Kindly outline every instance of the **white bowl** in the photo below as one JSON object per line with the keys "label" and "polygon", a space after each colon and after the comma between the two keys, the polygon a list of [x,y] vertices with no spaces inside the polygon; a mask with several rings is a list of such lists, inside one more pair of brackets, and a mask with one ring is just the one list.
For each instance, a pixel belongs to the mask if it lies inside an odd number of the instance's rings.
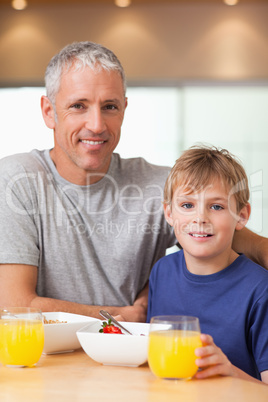
{"label": "white bowl", "polygon": [[101,327],[102,321],[99,322],[93,322],[87,325],[83,328],[77,331],[77,336],[82,347],[88,356],[97,362],[106,365],[112,365],[136,367],[143,364],[147,361],[148,338],[149,328],[149,323],[143,323],[121,322],[124,327],[135,335],[121,334],[116,334],[98,333]]}
{"label": "white bowl", "polygon": [[[81,347],[76,335],[76,331],[83,327],[90,322],[98,320],[91,317],[80,315],[68,313],[60,312],[44,312],[43,315],[47,320],[59,321],[60,323],[54,323],[44,324],[45,339],[43,353],[46,354],[63,353],[72,351]],[[67,322],[61,323],[63,321]]]}

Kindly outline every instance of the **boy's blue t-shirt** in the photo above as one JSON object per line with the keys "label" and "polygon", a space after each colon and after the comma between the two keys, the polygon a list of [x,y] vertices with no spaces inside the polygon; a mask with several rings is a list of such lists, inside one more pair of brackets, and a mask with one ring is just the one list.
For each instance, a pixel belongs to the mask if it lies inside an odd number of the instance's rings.
{"label": "boy's blue t-shirt", "polygon": [[210,334],[213,338],[216,345],[222,349],[232,363],[253,377],[261,379],[259,373],[268,369],[268,271],[254,263],[243,255],[239,256],[231,265],[219,272],[211,275],[196,275],[189,272],[186,266],[183,250],[162,258],[154,265],[150,277],[147,322],[155,315],[187,315],[199,317],[202,333]]}

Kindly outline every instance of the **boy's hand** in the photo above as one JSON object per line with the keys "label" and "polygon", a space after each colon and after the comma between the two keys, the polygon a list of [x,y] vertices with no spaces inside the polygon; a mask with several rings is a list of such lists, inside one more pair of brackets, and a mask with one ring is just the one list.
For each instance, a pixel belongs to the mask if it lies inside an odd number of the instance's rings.
{"label": "boy's hand", "polygon": [[201,379],[217,375],[228,376],[233,376],[235,373],[234,367],[220,348],[216,346],[211,335],[201,334],[200,338],[203,344],[203,347],[195,349],[195,353],[198,358],[196,361],[197,366],[202,369],[196,373],[195,378]]}

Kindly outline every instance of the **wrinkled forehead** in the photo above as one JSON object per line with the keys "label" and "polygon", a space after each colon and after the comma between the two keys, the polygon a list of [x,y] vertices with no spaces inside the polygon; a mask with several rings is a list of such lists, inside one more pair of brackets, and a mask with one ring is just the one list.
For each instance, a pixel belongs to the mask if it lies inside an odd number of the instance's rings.
{"label": "wrinkled forehead", "polygon": [[68,63],[64,65],[62,70],[60,79],[58,84],[60,89],[63,78],[67,77],[66,79],[68,80],[68,75],[79,73],[87,73],[87,71],[92,78],[96,77],[101,73],[103,77],[107,77],[107,81],[108,80],[112,79],[120,89],[122,88],[123,95],[125,96],[125,92],[124,83],[122,76],[118,70],[114,68],[108,69],[106,68],[98,62],[90,64],[86,64],[82,63],[79,59],[75,59],[72,63]]}
{"label": "wrinkled forehead", "polygon": [[66,62],[62,67],[60,78],[60,82],[66,76],[70,75],[71,74],[89,72],[97,75],[99,73],[106,70],[98,63],[92,64],[90,64],[90,65],[82,63],[79,59],[75,59],[71,62]]}

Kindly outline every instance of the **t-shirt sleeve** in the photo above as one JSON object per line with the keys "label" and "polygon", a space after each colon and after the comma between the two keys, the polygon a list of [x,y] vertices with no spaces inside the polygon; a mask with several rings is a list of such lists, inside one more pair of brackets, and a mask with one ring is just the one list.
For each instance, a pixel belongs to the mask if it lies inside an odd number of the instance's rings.
{"label": "t-shirt sleeve", "polygon": [[25,171],[22,166],[11,159],[6,158],[0,161],[0,257],[0,264],[24,264],[38,266],[39,257],[38,236],[36,222],[38,218],[38,214],[35,191],[32,191],[36,185],[36,174]]}
{"label": "t-shirt sleeve", "polygon": [[160,274],[160,281],[159,278],[159,270],[161,266],[162,261],[166,258],[164,257],[155,263],[152,269],[149,279],[149,290],[148,299],[147,318],[147,322],[149,323],[152,317],[156,315],[161,315],[159,312],[159,302],[161,305],[161,298],[159,297],[159,293],[161,293],[161,284],[162,286],[161,280],[162,278]]}
{"label": "t-shirt sleeve", "polygon": [[149,286],[148,303],[147,314],[147,318],[146,322],[149,323],[151,319],[151,313],[152,315],[151,309],[152,309],[153,291],[153,283],[154,271],[155,265],[152,269],[149,279]]}
{"label": "t-shirt sleeve", "polygon": [[259,373],[263,371],[268,370],[268,289],[267,287],[263,294],[254,305],[250,314],[250,318],[251,326],[249,336],[252,346],[252,350]]}

